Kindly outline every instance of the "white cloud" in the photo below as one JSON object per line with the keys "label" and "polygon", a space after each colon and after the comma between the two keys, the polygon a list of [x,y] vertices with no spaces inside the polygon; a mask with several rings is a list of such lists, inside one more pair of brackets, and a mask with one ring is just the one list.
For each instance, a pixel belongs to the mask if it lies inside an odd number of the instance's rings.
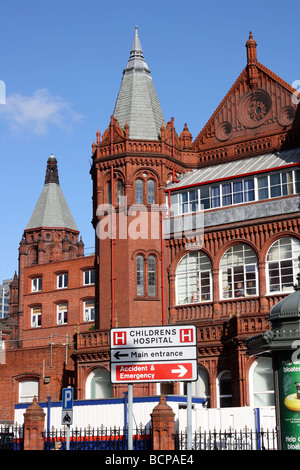
{"label": "white cloud", "polygon": [[53,95],[46,89],[40,89],[35,91],[32,95],[26,96],[19,94],[6,95],[6,104],[0,105],[0,119],[7,122],[14,131],[23,131],[32,132],[36,134],[45,134],[49,128],[53,126],[65,131],[69,132],[74,124],[82,119],[81,115],[75,112],[67,101],[59,96]]}

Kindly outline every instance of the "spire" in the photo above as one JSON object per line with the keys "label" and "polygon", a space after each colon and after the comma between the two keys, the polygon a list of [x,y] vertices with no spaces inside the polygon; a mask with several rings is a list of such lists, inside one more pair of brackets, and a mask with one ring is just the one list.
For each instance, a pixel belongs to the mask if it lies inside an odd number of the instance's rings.
{"label": "spire", "polygon": [[45,184],[52,183],[60,184],[59,183],[58,171],[57,166],[57,161],[53,154],[52,153],[48,159],[45,179]]}
{"label": "spire", "polygon": [[25,230],[36,228],[63,228],[78,231],[77,227],[72,215],[59,184],[57,161],[55,157],[51,154],[47,162],[45,182],[44,186],[36,205],[28,224]]}
{"label": "spire", "polygon": [[138,28],[136,25],[135,30],[135,34],[133,43],[132,48],[130,52],[130,57],[128,61],[127,65],[122,74],[133,73],[145,73],[150,74],[150,70],[144,58],[143,52],[140,41],[138,33]]}
{"label": "spire", "polygon": [[161,125],[165,122],[161,108],[151,76],[150,70],[145,60],[138,33],[138,29],[136,25],[134,38],[128,62],[123,72],[123,76],[113,115],[118,122],[121,128],[125,130],[126,122],[129,129],[129,139],[159,140],[160,134]]}

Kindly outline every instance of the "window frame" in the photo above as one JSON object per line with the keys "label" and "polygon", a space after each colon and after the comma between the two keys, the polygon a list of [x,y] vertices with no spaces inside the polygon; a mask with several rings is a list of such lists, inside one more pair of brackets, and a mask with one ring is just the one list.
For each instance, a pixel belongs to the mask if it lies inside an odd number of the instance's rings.
{"label": "window frame", "polygon": [[[68,287],[69,281],[68,277],[68,272],[65,272],[57,274],[57,289],[67,289]],[[59,285],[60,283],[60,278],[62,281],[61,286]]]}
{"label": "window frame", "polygon": [[[231,246],[224,252],[220,261],[219,270],[220,300],[234,300],[242,298],[254,297],[258,295],[259,291],[258,262],[255,251],[248,245],[244,243],[239,243]],[[242,246],[243,257],[243,264],[234,264],[234,262],[222,265],[223,258],[225,261],[225,255],[233,259],[234,255],[234,249]],[[246,248],[250,252],[252,252],[251,256],[255,257],[256,263],[251,262],[247,263],[245,261],[245,252]],[[223,286],[227,280],[227,287]],[[251,290],[255,290],[255,292],[251,294]],[[225,295],[225,288],[227,291],[227,295]],[[250,284],[254,282],[254,286]]]}
{"label": "window frame", "polygon": [[[83,302],[83,321],[86,322],[94,322],[95,320],[95,300],[93,299],[88,299]],[[88,304],[92,304],[90,306],[86,305]],[[87,314],[88,311],[88,316]]]}
{"label": "window frame", "polygon": [[[85,269],[83,272],[83,285],[87,286],[90,285],[94,285],[95,283],[95,269],[91,268],[89,269]],[[88,278],[86,283],[86,277]],[[94,280],[91,279],[94,278]]]}
{"label": "window frame", "polygon": [[[40,328],[42,325],[42,306],[38,305],[31,307],[31,328]],[[36,319],[34,318],[37,317]]]}
{"label": "window frame", "polygon": [[[33,293],[42,292],[42,276],[37,276],[31,279],[31,292]],[[36,281],[38,284],[38,285],[35,289],[34,284]]]}
{"label": "window frame", "polygon": [[[266,289],[267,295],[271,295],[291,293],[294,289],[293,287],[296,282],[296,277],[299,271],[298,261],[298,257],[300,254],[300,240],[294,237],[289,237],[283,236],[274,241],[269,248],[266,257]],[[273,271],[278,270],[278,281],[279,289],[271,289],[271,277],[270,272],[271,268],[271,264],[276,265],[274,264],[278,263],[278,268],[273,268]],[[284,240],[290,240],[291,244],[291,252],[292,256],[288,258],[286,256],[282,257],[280,255],[280,251],[284,249],[280,245],[282,241],[284,247]],[[283,284],[283,271],[288,269],[288,268],[292,270],[292,280],[285,290]],[[279,259],[268,259],[271,253],[272,249],[276,250],[276,244],[278,246]],[[290,266],[283,266],[283,263],[287,264],[289,261]]]}
{"label": "window frame", "polygon": [[[57,305],[57,314],[56,321],[57,325],[64,325],[68,324],[68,304],[67,302],[63,302],[58,304]],[[60,320],[60,313],[62,317]]]}
{"label": "window frame", "polygon": [[[196,251],[191,251],[184,254],[177,264],[176,271],[176,279],[175,283],[176,289],[176,305],[181,305],[199,303],[211,302],[213,298],[213,285],[212,266],[211,261],[206,253],[200,250]],[[179,287],[180,275],[186,280],[185,291],[188,295],[186,295],[184,301],[179,301]],[[191,297],[189,300],[190,293],[190,287],[193,282],[192,276],[194,273],[197,284],[196,288],[197,292],[192,293]],[[197,254],[197,259],[195,262],[196,266],[196,270],[191,267],[192,262],[190,262],[190,258],[194,257]],[[184,273],[178,272],[180,265],[184,263],[186,261],[187,265]],[[204,279],[200,274],[205,274],[208,281],[207,285],[200,283]],[[201,263],[203,267],[206,263],[210,269],[201,269]],[[204,289],[208,287],[208,293]],[[200,300],[197,298],[201,296]]]}

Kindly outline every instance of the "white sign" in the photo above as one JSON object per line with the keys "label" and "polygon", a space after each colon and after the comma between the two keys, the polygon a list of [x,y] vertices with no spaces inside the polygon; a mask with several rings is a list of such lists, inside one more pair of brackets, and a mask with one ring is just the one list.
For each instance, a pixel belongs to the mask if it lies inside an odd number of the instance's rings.
{"label": "white sign", "polygon": [[111,329],[111,383],[155,382],[168,381],[193,381],[197,380],[197,348],[196,327],[193,325],[170,325],[166,326],[125,328]]}
{"label": "white sign", "polygon": [[120,348],[139,348],[177,346],[189,346],[193,345],[196,346],[196,327],[193,325],[169,325],[167,326],[147,327],[125,328],[111,329],[111,349]]}

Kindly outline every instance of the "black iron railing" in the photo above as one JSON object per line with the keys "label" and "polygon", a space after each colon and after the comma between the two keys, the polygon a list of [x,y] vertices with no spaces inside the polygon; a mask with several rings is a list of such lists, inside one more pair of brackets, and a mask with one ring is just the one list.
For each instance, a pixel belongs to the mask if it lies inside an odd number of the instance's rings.
{"label": "black iron railing", "polygon": [[[275,429],[255,431],[246,427],[242,430],[232,430],[230,427],[228,431],[203,431],[200,429],[192,434],[192,449],[195,450],[262,450],[277,450],[277,433]],[[175,444],[177,450],[187,450],[187,432],[182,432],[175,435]]]}

